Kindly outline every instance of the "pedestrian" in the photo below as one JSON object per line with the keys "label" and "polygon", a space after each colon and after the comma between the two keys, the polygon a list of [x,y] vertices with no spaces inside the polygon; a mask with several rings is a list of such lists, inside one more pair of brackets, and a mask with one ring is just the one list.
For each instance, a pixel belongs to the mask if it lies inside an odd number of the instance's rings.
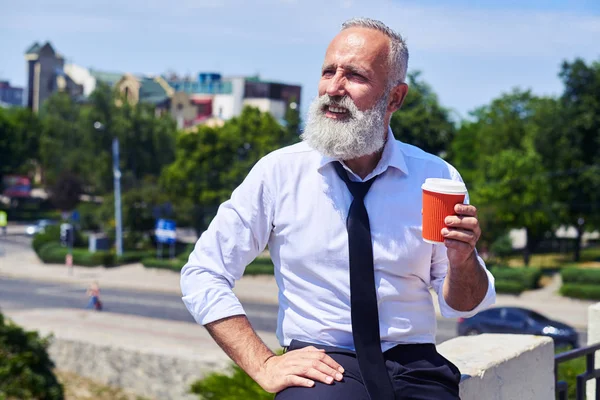
{"label": "pedestrian", "polygon": [[97,311],[101,311],[103,307],[102,308],[102,303],[100,299],[100,289],[98,284],[95,280],[87,289],[86,294],[89,298],[89,301],[86,308],[90,309],[94,309]]}
{"label": "pedestrian", "polygon": [[[265,390],[276,394],[278,400],[313,399],[376,400],[411,399],[459,400],[460,371],[435,350],[436,315],[430,288],[436,290],[443,317],[469,317],[495,302],[494,280],[475,248],[481,232],[474,205],[455,205],[455,215],[447,215],[442,233],[445,242],[436,244],[423,241],[421,218],[422,196],[421,186],[426,178],[444,178],[462,182],[459,172],[442,159],[395,139],[389,125],[391,115],[400,108],[408,92],[406,81],[408,50],[401,36],[379,21],[363,18],[347,21],[327,49],[318,88],[318,97],[312,102],[301,143],[275,151],[260,160],[228,200],[222,204],[208,229],[202,234],[181,274],[182,299],[197,322],[205,326],[222,349]],[[232,289],[245,268],[268,244],[279,289],[279,310],[277,336],[285,352],[276,356],[256,335]]]}

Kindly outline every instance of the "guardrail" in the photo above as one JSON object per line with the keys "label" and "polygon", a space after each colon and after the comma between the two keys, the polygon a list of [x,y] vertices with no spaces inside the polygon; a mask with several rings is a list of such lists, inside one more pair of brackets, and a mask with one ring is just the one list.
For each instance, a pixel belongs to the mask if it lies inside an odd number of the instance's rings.
{"label": "guardrail", "polygon": [[558,400],[567,400],[568,384],[564,381],[558,381],[558,367],[560,363],[586,356],[586,371],[576,377],[576,400],[585,400],[586,396],[586,382],[590,380],[595,379],[596,386],[595,399],[600,400],[600,366],[596,369],[595,362],[595,353],[600,350],[600,343],[586,347],[572,350],[559,354],[555,356],[555,371],[556,393]]}

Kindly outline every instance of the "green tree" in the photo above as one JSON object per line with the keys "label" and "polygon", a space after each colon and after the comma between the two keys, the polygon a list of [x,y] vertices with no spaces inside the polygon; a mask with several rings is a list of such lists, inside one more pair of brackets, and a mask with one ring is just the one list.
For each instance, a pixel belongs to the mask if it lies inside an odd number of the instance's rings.
{"label": "green tree", "polygon": [[448,151],[456,130],[455,126],[449,115],[449,111],[443,108],[439,103],[437,96],[429,85],[420,79],[420,72],[412,72],[408,77],[409,91],[401,109],[392,115],[390,125],[397,139],[409,144],[414,145],[430,153],[444,157]]}
{"label": "green tree", "polygon": [[579,261],[582,235],[587,230],[599,229],[600,223],[600,62],[595,62],[588,65],[581,59],[577,59],[572,62],[564,62],[559,74],[565,86],[563,94],[556,103],[555,109],[545,115],[545,120],[549,121],[538,145],[543,150],[545,167],[551,172],[552,197],[561,204],[560,222],[577,228],[577,237],[574,257],[575,261]]}
{"label": "green tree", "polygon": [[299,104],[297,104],[296,99],[292,98],[288,107],[287,107],[284,119],[285,119],[285,128],[291,141],[298,141],[300,132],[301,120],[299,109]]}
{"label": "green tree", "polygon": [[490,105],[478,109],[472,114],[476,121],[463,123],[452,145],[452,162],[459,169],[470,188],[471,202],[480,208],[484,239],[488,246],[508,228],[525,228],[527,235],[527,245],[524,251],[524,263],[528,265],[530,255],[552,226],[553,204],[550,194],[549,177],[535,144],[541,130],[537,116],[546,103],[544,99],[537,98],[528,91],[515,90],[492,101]]}
{"label": "green tree", "polygon": [[31,175],[36,165],[39,158],[39,144],[40,124],[36,115],[29,110],[24,108],[4,109],[0,107],[0,161],[0,182],[2,182],[2,176],[15,173]]}
{"label": "green tree", "polygon": [[166,168],[161,177],[161,185],[170,198],[176,199],[179,207],[189,209],[195,229],[200,233],[214,215],[219,205],[230,197],[231,193],[242,181],[251,168],[261,157],[274,150],[297,140],[297,136],[283,128],[271,115],[250,107],[245,107],[240,116],[232,119],[219,128],[200,126],[196,132],[180,135],[177,142],[175,162]]}
{"label": "green tree", "polygon": [[42,136],[40,142],[40,153],[47,187],[53,186],[61,172],[66,170],[77,176],[83,181],[86,192],[96,194],[103,194],[112,191],[113,185],[112,158],[112,141],[115,136],[120,141],[120,167],[122,174],[122,186],[124,191],[137,186],[148,176],[159,177],[163,166],[173,162],[176,136],[176,125],[168,115],[158,116],[152,105],[139,103],[133,106],[126,102],[108,86],[100,84],[85,104],[77,104],[65,93],[57,93],[46,101],[41,114]]}

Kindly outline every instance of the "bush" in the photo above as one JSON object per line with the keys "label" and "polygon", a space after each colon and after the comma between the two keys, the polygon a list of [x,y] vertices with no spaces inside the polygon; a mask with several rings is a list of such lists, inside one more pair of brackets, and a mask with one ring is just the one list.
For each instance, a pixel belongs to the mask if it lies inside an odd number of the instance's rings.
{"label": "bush", "polygon": [[522,283],[518,282],[502,280],[495,280],[495,288],[497,293],[514,294],[519,294],[525,290],[526,290]]}
{"label": "bush", "polygon": [[[185,257],[170,259],[159,259],[152,257],[143,259],[142,262],[146,268],[153,268],[173,270],[179,273],[187,261],[187,254]],[[270,259],[266,258],[257,258],[249,265],[247,267],[244,273],[244,276],[249,275],[273,275],[274,271],[274,267]]]}
{"label": "bush", "polygon": [[523,286],[524,290],[527,290],[539,288],[539,281],[542,275],[542,270],[539,268],[533,268],[529,267],[525,268],[514,268],[498,266],[490,269],[496,280],[520,283]]}
{"label": "bush", "polygon": [[501,259],[509,256],[514,253],[512,242],[512,240],[508,234],[506,234],[501,236],[492,243],[490,247],[490,250],[492,254]]}
{"label": "bush", "polygon": [[[102,265],[107,266],[115,265],[115,257],[113,253],[106,251],[99,251],[95,253],[91,253],[85,249],[74,248],[72,251],[74,265],[93,267]],[[58,242],[50,242],[42,246],[38,252],[38,256],[44,263],[51,264],[64,264],[68,250],[66,247],[62,247]]]}
{"label": "bush", "polygon": [[232,400],[244,399],[263,400],[272,400],[276,396],[265,391],[236,364],[230,369],[231,375],[220,373],[211,373],[204,378],[192,384],[190,392],[199,395],[199,399]]}
{"label": "bush", "polygon": [[176,272],[180,272],[185,262],[182,261],[176,258],[172,259],[145,258],[141,261],[145,268],[151,268],[164,269],[171,270]]}
{"label": "bush", "polygon": [[143,259],[150,258],[155,255],[156,252],[153,250],[134,250],[132,251],[124,251],[121,257],[116,257],[116,263],[119,265],[134,263],[141,262]]}
{"label": "bush", "polygon": [[[47,226],[43,233],[39,233],[35,235],[32,241],[32,246],[35,252],[39,253],[40,248],[45,244],[51,242],[60,242],[60,222],[59,224]],[[76,230],[74,240],[74,247],[85,247],[88,245],[85,237],[81,233],[80,231]]]}
{"label": "bush", "polygon": [[274,275],[274,266],[270,258],[256,258],[252,263],[247,266],[245,270],[244,275]]}
{"label": "bush", "polygon": [[60,228],[57,226],[48,226],[43,233],[39,233],[35,235],[32,241],[32,246],[35,252],[39,255],[40,249],[46,244],[52,242],[58,242],[60,239]]}
{"label": "bush", "polygon": [[63,389],[53,372],[54,365],[47,352],[48,344],[48,338],[40,338],[37,332],[26,331],[11,322],[5,320],[2,314],[0,314],[0,399],[33,399],[60,400],[64,399]]}
{"label": "bush", "polygon": [[561,274],[563,283],[582,284],[596,284],[600,285],[600,269],[581,268],[569,267],[561,270]]}
{"label": "bush", "polygon": [[600,287],[596,284],[576,284],[568,283],[562,285],[560,289],[560,294],[564,296],[581,299],[594,300],[600,300]]}

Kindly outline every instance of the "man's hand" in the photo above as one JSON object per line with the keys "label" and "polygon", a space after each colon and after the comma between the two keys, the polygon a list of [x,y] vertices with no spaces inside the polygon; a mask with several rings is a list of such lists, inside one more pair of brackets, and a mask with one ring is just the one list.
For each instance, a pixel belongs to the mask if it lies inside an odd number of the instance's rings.
{"label": "man's hand", "polygon": [[474,206],[465,204],[456,204],[455,209],[456,215],[446,217],[445,220],[447,227],[443,228],[441,232],[445,239],[444,242],[447,248],[447,256],[451,266],[463,265],[469,258],[474,257],[476,244],[481,235],[481,231],[477,217],[477,211]]}
{"label": "man's hand", "polygon": [[322,382],[326,384],[330,384],[334,381],[342,381],[344,369],[332,358],[322,350],[311,346],[300,349],[291,351],[279,356],[272,356],[265,361],[260,374],[257,378],[257,383],[265,390],[270,393],[277,393],[288,387],[293,386],[312,387],[316,381]]}

